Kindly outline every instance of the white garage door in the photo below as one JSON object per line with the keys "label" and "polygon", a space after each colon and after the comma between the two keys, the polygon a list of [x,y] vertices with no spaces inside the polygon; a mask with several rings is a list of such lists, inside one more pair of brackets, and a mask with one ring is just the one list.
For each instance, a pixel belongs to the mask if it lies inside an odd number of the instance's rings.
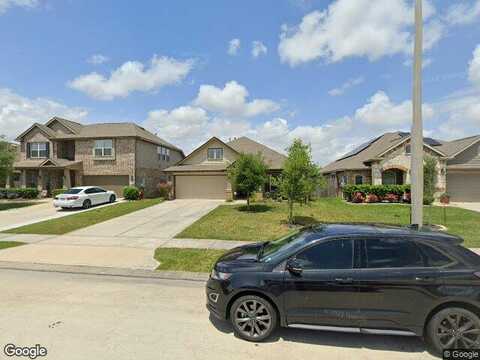
{"label": "white garage door", "polygon": [[447,193],[451,196],[451,201],[456,202],[480,202],[480,172],[471,173],[463,172],[453,172],[447,174]]}
{"label": "white garage door", "polygon": [[175,194],[177,199],[226,199],[226,194],[227,178],[223,175],[194,175],[190,176],[186,175],[182,176],[175,176]]}

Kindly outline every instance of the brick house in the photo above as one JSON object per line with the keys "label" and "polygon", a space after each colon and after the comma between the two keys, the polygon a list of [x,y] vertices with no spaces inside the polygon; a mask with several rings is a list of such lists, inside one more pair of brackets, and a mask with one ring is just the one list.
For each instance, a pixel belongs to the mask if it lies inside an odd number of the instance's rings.
{"label": "brick house", "polygon": [[[322,172],[327,178],[328,187],[327,191],[329,196],[340,196],[342,186],[349,184],[410,184],[410,170],[411,156],[410,134],[403,132],[393,132],[384,134],[358,147],[354,150],[322,168]],[[452,201],[465,202],[480,202],[480,135],[450,141],[446,141],[429,138],[424,138],[424,153],[437,159],[437,180],[436,189],[437,195],[446,192],[451,197]]]}
{"label": "brick house", "polygon": [[45,124],[36,123],[16,138],[20,144],[17,160],[14,164],[15,175],[7,182],[7,186],[24,187],[34,187],[49,192],[54,189],[85,185],[100,186],[121,194],[124,186],[133,185],[144,188],[147,195],[153,194],[159,182],[167,179],[164,169],[183,159],[184,155],[182,150],[133,123],[109,123],[85,125],[58,117],[54,117]]}

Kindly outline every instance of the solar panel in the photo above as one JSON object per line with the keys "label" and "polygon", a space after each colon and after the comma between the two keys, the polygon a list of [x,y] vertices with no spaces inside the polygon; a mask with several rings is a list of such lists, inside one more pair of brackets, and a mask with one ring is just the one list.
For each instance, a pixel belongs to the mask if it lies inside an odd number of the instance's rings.
{"label": "solar panel", "polygon": [[344,155],[339,159],[337,160],[341,160],[355,155],[361,152],[367,148],[373,143],[378,140],[378,139],[382,136],[378,137],[368,141],[369,142],[364,143],[357,147],[353,150]]}

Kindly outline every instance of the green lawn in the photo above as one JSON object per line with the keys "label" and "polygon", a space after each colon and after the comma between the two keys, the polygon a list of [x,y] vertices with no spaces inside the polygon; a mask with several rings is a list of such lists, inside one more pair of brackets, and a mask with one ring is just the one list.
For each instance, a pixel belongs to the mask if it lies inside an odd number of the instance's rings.
{"label": "green lawn", "polygon": [[0,205],[0,211],[8,210],[18,208],[26,207],[38,204],[37,202],[1,202]]}
{"label": "green lawn", "polygon": [[[179,238],[218,239],[256,241],[273,240],[286,235],[293,230],[286,225],[287,203],[269,202],[255,205],[255,212],[245,211],[245,206],[239,205],[221,205],[176,236]],[[409,205],[393,204],[380,204],[360,205],[348,204],[339,199],[330,198],[319,200],[305,206],[295,205],[295,212],[298,222],[305,225],[323,222],[329,223],[338,222],[379,223],[397,225],[408,225],[410,220],[410,209]],[[452,207],[447,209],[447,220],[446,225],[450,233],[458,235],[465,239],[465,245],[469,247],[480,247],[480,213]],[[443,224],[443,207],[425,207],[425,221],[431,220],[433,224]]]}
{"label": "green lawn", "polygon": [[7,233],[24,234],[63,234],[102,222],[124,215],[161,203],[163,200],[159,198],[155,199],[148,199],[136,201],[132,201],[124,202],[110,206],[100,208],[77,214],[71,215],[56,219],[49,220],[12,229],[6,231]]}
{"label": "green lawn", "polygon": [[210,272],[215,262],[222,254],[226,252],[225,250],[197,249],[191,249],[187,248],[183,249],[175,248],[157,248],[154,257],[160,264],[157,269],[158,270],[180,271],[201,272]]}
{"label": "green lawn", "polygon": [[8,248],[13,247],[24,245],[26,244],[22,242],[10,241],[0,241],[0,250]]}

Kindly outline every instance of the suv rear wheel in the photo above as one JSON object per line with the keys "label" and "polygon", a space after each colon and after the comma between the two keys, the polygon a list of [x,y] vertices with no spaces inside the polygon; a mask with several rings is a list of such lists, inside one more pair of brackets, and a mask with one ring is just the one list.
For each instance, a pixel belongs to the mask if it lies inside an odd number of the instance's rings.
{"label": "suv rear wheel", "polygon": [[246,340],[256,342],[262,341],[270,336],[277,326],[277,314],[270,302],[261,297],[253,295],[250,295],[241,297],[234,302],[231,308],[230,314],[230,318],[235,334],[239,337]]}
{"label": "suv rear wheel", "polygon": [[441,310],[432,317],[427,326],[427,341],[434,351],[440,354],[446,349],[475,349],[480,348],[480,319],[476,314],[466,309],[457,307],[452,307]]}

